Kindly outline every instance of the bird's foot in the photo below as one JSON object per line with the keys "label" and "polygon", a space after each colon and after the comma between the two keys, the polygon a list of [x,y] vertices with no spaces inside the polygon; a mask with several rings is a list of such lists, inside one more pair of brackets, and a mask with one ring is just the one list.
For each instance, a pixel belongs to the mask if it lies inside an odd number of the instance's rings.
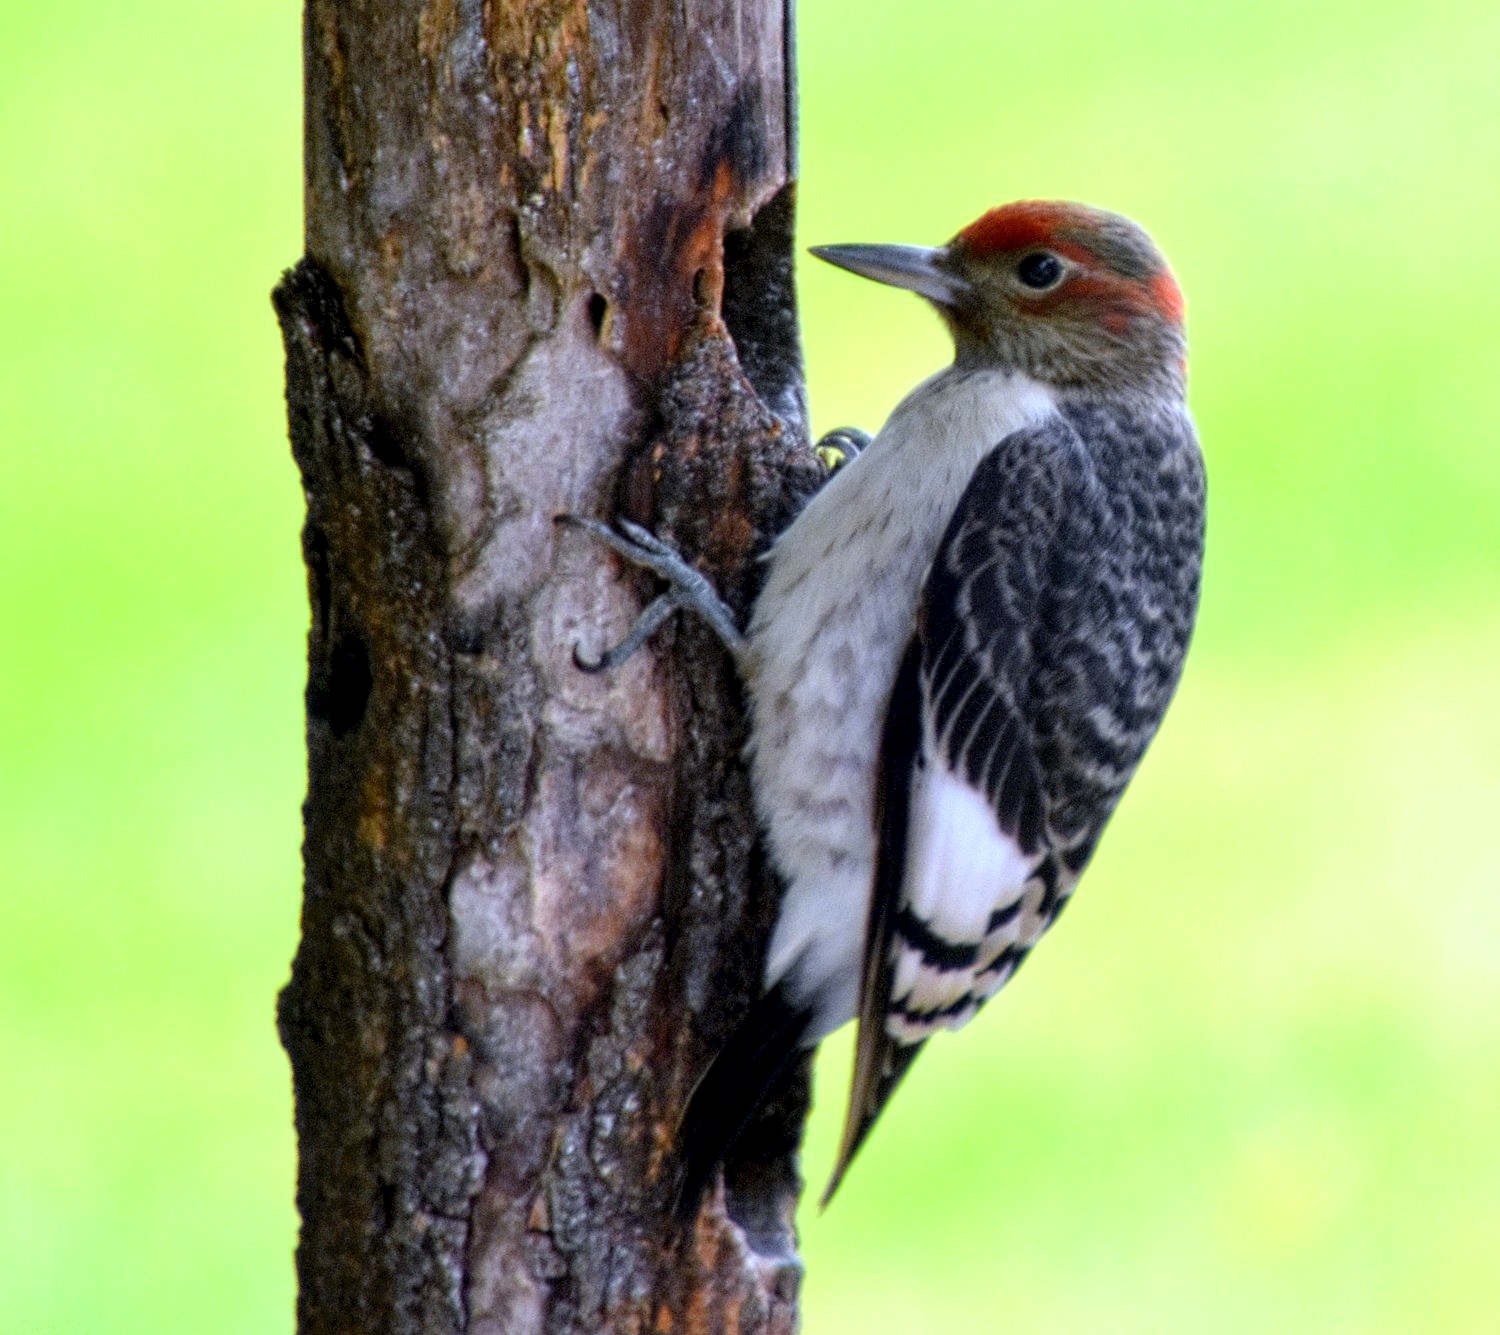
{"label": "bird's foot", "polygon": [[814,451],[820,461],[830,473],[848,464],[871,443],[872,436],[859,428],[847,427],[837,428],[823,435],[814,446]]}
{"label": "bird's foot", "polygon": [[676,611],[691,611],[703,619],[736,660],[744,649],[744,638],[734,614],[705,575],[687,562],[676,550],[639,525],[621,518],[616,528],[602,522],[570,514],[557,515],[556,522],[585,531],[632,564],[648,569],[669,585],[642,612],[624,639],[592,659],[585,657],[575,644],[572,657],[582,672],[597,673],[623,665]]}

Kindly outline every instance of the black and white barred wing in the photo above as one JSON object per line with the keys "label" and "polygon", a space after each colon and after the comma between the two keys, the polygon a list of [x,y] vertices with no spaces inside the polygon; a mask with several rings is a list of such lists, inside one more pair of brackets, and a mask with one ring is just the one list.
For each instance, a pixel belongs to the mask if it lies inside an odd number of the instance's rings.
{"label": "black and white barred wing", "polygon": [[911,757],[906,854],[888,937],[882,944],[892,972],[883,1014],[892,1039],[917,1043],[939,1028],[959,1028],[1009,978],[1045,925],[1042,907],[1056,887],[1046,836],[1045,788],[1035,748],[1037,639],[1050,633],[1044,613],[1070,464],[1079,457],[1070,426],[1059,422],[1014,436],[982,463],[955,514],[929,574],[920,614],[917,709],[921,730]]}
{"label": "black and white barred wing", "polygon": [[1081,446],[1069,425],[1058,420],[1010,436],[980,464],[942,540],[924,588],[917,629],[894,688],[883,740],[878,821],[881,842],[862,984],[854,1082],[840,1158],[826,1200],[923,1041],[939,1027],[959,1027],[1006,982],[1055,912],[1059,873],[1046,845],[1045,794],[1034,745],[1032,685],[1037,636],[1047,634],[1043,616],[1055,540]]}

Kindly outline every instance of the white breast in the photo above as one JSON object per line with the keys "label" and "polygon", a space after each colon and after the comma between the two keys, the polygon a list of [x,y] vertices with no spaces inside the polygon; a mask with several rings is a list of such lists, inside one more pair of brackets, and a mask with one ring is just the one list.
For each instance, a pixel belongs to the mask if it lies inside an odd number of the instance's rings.
{"label": "white breast", "polygon": [[872,445],[831,479],[773,546],[766,584],[754,608],[750,628],[749,681],[753,699],[752,763],[758,811],[787,889],[767,960],[766,987],[785,979],[794,1001],[815,1003],[818,1015],[808,1041],[815,1041],[854,1016],[876,849],[873,821],[875,769],[888,700],[900,659],[912,632],[920,589],[946,525],[980,460],[1007,435],[1054,412],[1050,390],[1024,377],[1001,372],[948,369],[921,384],[899,405]]}

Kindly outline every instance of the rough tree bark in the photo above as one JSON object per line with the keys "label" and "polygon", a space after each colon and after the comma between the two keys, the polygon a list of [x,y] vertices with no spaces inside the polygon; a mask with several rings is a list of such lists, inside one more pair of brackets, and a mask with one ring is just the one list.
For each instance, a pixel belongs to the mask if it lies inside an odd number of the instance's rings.
{"label": "rough tree bark", "polygon": [[630,514],[680,544],[742,608],[752,593],[753,559],[819,477],[806,440],[791,272],[793,100],[788,0],[309,0],[306,16],[306,254],[274,294],[286,344],[290,434],[309,505],[304,537],[311,603],[303,936],[279,1015],[295,1081],[300,1159],[299,1328],[302,1332],[787,1331],[794,1327],[798,1269],[790,1221],[806,1083],[767,1117],[694,1230],[676,1239],[667,1223],[671,1130],[693,1081],[752,990],[772,905],[749,813],[739,689],[727,659],[701,628],[680,626],[613,675],[584,676],[570,655],[620,636],[652,587],[597,546],[552,524],[556,513]]}

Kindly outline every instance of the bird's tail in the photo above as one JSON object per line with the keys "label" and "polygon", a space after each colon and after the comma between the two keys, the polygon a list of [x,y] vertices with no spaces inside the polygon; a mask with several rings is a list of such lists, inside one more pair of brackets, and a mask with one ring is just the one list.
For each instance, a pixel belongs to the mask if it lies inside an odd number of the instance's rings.
{"label": "bird's tail", "polygon": [[826,1208],[885,1105],[915,1059],[925,1040],[912,1044],[899,1043],[884,1032],[883,1016],[861,1017],[852,1088],[839,1150],[829,1181],[820,1198],[819,1209]]}
{"label": "bird's tail", "polygon": [[696,1085],[679,1124],[676,1139],[681,1172],[674,1211],[680,1224],[692,1223],[715,1170],[756,1115],[796,1066],[814,1014],[810,1007],[792,1004],[779,985],[757,1000]]}
{"label": "bird's tail", "polygon": [[[910,777],[900,765],[892,766],[883,759],[876,793],[879,848],[857,1010],[858,1027],[851,1089],[840,1147],[830,1179],[819,1204],[826,1208],[878,1116],[923,1045],[897,1042],[886,1029],[893,985],[892,926],[900,900],[907,857],[906,839],[909,811]],[[882,742],[882,757],[917,755],[920,744],[921,641],[914,636],[907,648],[894,685]]]}

